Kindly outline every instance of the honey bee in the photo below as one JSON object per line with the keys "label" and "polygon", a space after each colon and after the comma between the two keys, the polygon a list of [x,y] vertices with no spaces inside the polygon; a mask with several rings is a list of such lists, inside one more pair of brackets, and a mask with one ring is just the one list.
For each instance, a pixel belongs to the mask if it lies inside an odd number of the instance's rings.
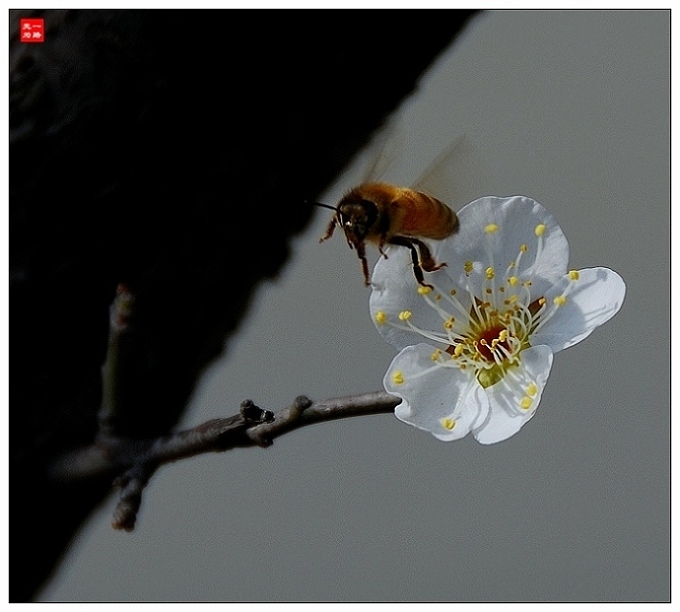
{"label": "honey bee", "polygon": [[350,190],[335,207],[319,203],[314,204],[335,210],[335,214],[320,242],[325,241],[333,235],[336,226],[343,230],[350,248],[355,249],[360,260],[366,286],[370,286],[370,276],[365,251],[366,242],[374,243],[383,257],[387,257],[383,249],[387,245],[403,246],[410,250],[415,278],[420,285],[430,287],[424,280],[423,271],[432,272],[446,266],[445,262],[436,263],[429,248],[421,238],[440,240],[455,234],[459,225],[457,216],[447,205],[429,194],[407,187],[400,187],[385,183],[364,183]]}
{"label": "honey bee", "polygon": [[420,285],[430,287],[425,281],[424,272],[433,272],[447,265],[446,262],[436,262],[425,240],[442,240],[458,232],[459,220],[450,205],[458,205],[476,198],[486,188],[489,177],[475,148],[465,134],[451,142],[409,187],[400,187],[380,180],[391,163],[399,154],[405,135],[394,125],[388,127],[382,135],[382,149],[365,173],[363,182],[344,195],[336,206],[314,202],[313,204],[336,211],[320,243],[331,237],[336,227],[341,227],[351,249],[356,249],[362,268],[365,284],[371,285],[365,249],[366,242],[374,243],[383,257],[387,258],[384,248],[389,244],[409,248],[415,277]]}

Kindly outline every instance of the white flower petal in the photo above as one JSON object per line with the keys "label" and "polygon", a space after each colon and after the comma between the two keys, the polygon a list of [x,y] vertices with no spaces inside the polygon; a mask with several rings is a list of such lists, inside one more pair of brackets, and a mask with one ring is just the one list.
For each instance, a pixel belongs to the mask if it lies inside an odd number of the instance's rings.
{"label": "white flower petal", "polygon": [[[423,296],[418,293],[419,285],[414,276],[412,263],[409,251],[403,247],[390,247],[387,251],[388,259],[381,258],[376,265],[372,277],[372,290],[369,306],[372,319],[382,337],[398,350],[427,340],[423,335],[409,328],[407,324],[399,321],[399,314],[407,310],[414,313],[411,323],[420,329],[445,336],[444,319],[437,311],[427,305]],[[450,291],[454,286],[445,268],[426,274],[426,282],[433,284],[444,291]],[[470,303],[468,295],[461,295],[460,301],[469,309]],[[432,338],[428,338],[428,342],[435,342]]]}
{"label": "white flower petal", "polygon": [[[431,346],[422,343],[404,349],[395,357],[384,378],[385,389],[403,400],[396,408],[395,415],[404,422],[429,432],[443,440],[452,440],[462,438],[478,423],[487,418],[488,402],[482,389],[469,372],[463,372],[459,368],[437,365],[432,360],[432,355],[435,349]],[[448,418],[448,427],[443,421]]]}
{"label": "white flower petal", "polygon": [[462,438],[487,419],[489,412],[489,401],[487,395],[483,389],[474,378],[470,377],[453,411],[448,418],[456,422],[454,427],[451,431],[443,430],[441,427],[431,432],[434,436],[443,441],[453,441]]}
{"label": "white flower petal", "polygon": [[548,346],[555,352],[568,348],[586,338],[594,329],[607,321],[617,313],[621,307],[625,296],[626,286],[622,278],[615,272],[607,268],[597,267],[578,271],[579,278],[574,283],[566,297],[566,303],[562,306],[554,307],[554,299],[562,294],[570,281],[565,277],[545,294],[548,308],[556,310],[551,318],[532,335],[530,344],[543,344]]}
{"label": "white flower petal", "polygon": [[[505,440],[518,432],[534,415],[541,398],[542,392],[549,375],[553,359],[553,353],[548,346],[533,346],[520,353],[521,363],[520,368],[512,368],[501,381],[486,389],[489,398],[490,410],[487,420],[473,431],[474,439],[483,444],[491,444]],[[522,402],[527,402],[523,407]]]}
{"label": "white flower petal", "polygon": [[[510,262],[517,260],[522,245],[526,245],[528,250],[522,255],[516,276],[529,275],[533,283],[532,294],[541,295],[566,272],[569,258],[569,249],[567,240],[553,215],[537,202],[525,196],[502,197],[488,196],[474,201],[461,209],[458,213],[460,228],[458,234],[448,240],[435,242],[433,250],[436,259],[449,262],[449,275],[460,285],[465,286],[466,276],[462,268],[465,261],[476,263],[475,269],[482,272],[492,265],[496,266],[499,272],[504,272]],[[540,225],[545,226],[539,255],[536,228]],[[497,231],[489,234],[484,230],[491,224],[497,226]],[[493,262],[489,262],[490,245],[493,252]]]}

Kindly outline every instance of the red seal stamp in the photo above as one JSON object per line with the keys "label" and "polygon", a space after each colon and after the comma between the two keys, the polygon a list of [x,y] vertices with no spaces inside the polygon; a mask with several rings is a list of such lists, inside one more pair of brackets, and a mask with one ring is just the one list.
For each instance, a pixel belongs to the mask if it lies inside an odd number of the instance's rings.
{"label": "red seal stamp", "polygon": [[24,43],[40,43],[44,42],[44,18],[22,18],[20,21],[20,41]]}

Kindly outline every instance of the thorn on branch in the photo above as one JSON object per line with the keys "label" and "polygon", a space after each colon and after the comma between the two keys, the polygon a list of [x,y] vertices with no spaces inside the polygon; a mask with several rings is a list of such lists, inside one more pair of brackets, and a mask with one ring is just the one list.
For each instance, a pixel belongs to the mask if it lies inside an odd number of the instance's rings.
{"label": "thorn on branch", "polygon": [[274,413],[268,410],[265,410],[256,405],[249,399],[242,401],[240,408],[240,412],[245,422],[250,423],[262,423],[264,422],[268,423],[274,421]]}
{"label": "thorn on branch", "polygon": [[295,397],[294,403],[294,407],[301,412],[305,410],[311,406],[313,402],[307,396],[302,395]]}

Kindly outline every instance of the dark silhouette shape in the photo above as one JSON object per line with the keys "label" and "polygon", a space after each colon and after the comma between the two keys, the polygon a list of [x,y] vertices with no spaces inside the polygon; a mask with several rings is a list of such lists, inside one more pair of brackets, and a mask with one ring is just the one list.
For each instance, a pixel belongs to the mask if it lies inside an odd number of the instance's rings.
{"label": "dark silhouette shape", "polygon": [[[108,309],[119,281],[131,286],[138,297],[139,340],[135,418],[126,426],[131,437],[159,436],[174,426],[202,369],[224,349],[259,281],[277,275],[288,255],[289,237],[303,228],[314,210],[301,202],[316,198],[403,98],[414,89],[417,77],[449,43],[471,15],[471,11],[140,11],[119,10],[25,11],[11,11],[10,54],[10,306],[11,310],[10,425],[10,601],[30,601],[51,572],[77,528],[111,487],[109,479],[55,484],[47,475],[48,466],[63,452],[90,443],[96,433],[101,390],[100,368],[106,351]],[[20,17],[45,18],[45,43],[20,43],[18,26]]]}

